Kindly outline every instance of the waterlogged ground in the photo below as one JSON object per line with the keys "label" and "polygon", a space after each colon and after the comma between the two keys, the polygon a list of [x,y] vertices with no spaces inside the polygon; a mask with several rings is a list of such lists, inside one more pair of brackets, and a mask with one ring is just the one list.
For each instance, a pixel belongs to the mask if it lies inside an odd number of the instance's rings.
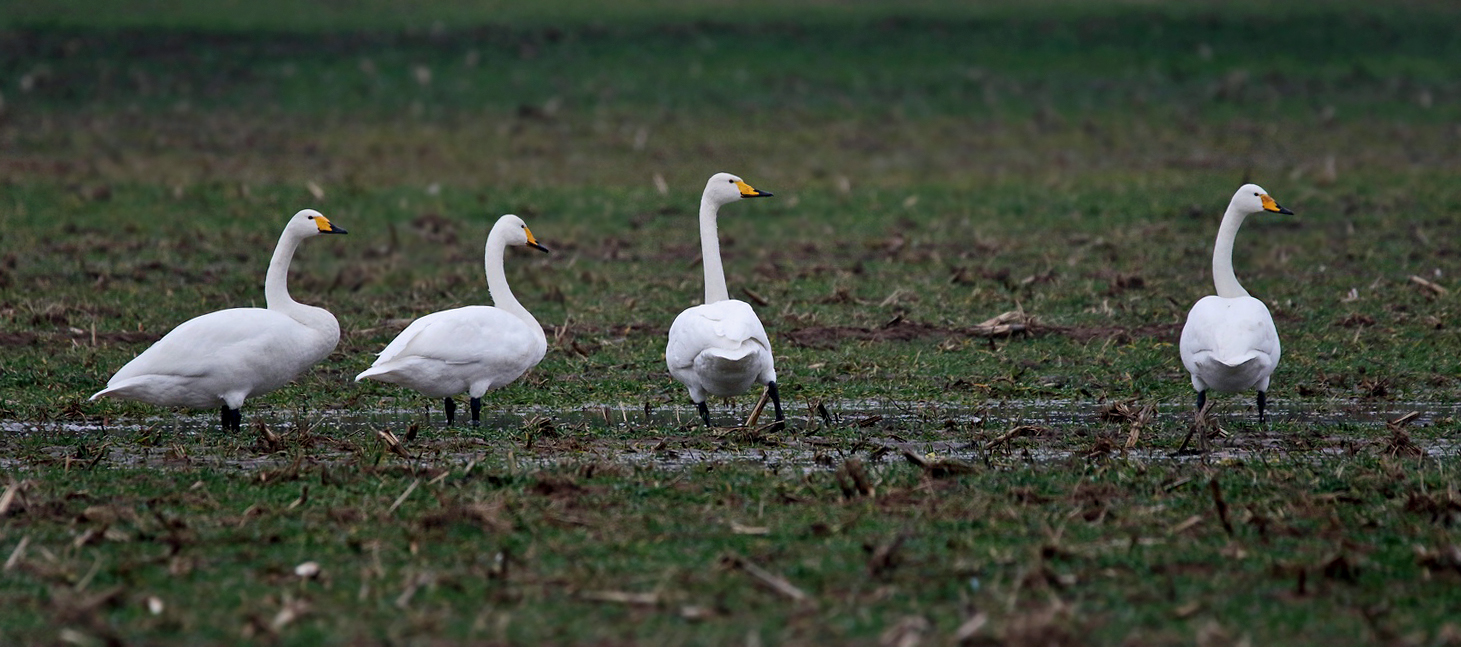
{"label": "waterlogged ground", "polygon": [[1455,405],[1331,403],[1301,411],[1276,408],[1271,428],[1259,429],[1245,412],[1230,412],[1213,454],[1172,456],[1191,418],[1176,410],[1153,416],[1131,403],[1022,402],[967,410],[930,403],[824,403],[828,416],[792,417],[790,432],[665,424],[691,410],[634,410],[604,406],[492,416],[481,429],[443,429],[418,411],[255,413],[244,435],[223,435],[210,416],[167,416],[107,423],[5,422],[3,446],[9,480],[0,500],[7,544],[4,637],[13,642],[282,642],[290,644],[382,644],[608,642],[1095,644],[1384,643],[1445,644],[1454,634],[1461,564],[1454,533],[1461,516],[1456,487]]}
{"label": "waterlogged ground", "polygon": [[[1181,452],[1181,442],[1193,426],[1193,412],[1170,406],[1163,412],[1131,402],[1093,403],[1039,400],[1001,402],[973,409],[934,402],[820,401],[788,416],[787,430],[771,430],[769,413],[747,427],[750,406],[720,407],[714,415],[729,426],[705,429],[693,407],[629,408],[623,405],[588,404],[570,412],[527,407],[515,414],[486,413],[481,427],[445,427],[440,411],[406,410],[293,412],[264,411],[254,415],[244,434],[224,434],[212,415],[178,413],[136,421],[46,422],[0,422],[0,429],[16,447],[34,445],[53,458],[63,460],[83,445],[100,443],[101,452],[90,459],[114,466],[167,468],[185,455],[184,446],[208,448],[204,457],[216,466],[254,469],[295,459],[288,447],[307,448],[304,458],[315,463],[346,464],[358,459],[359,449],[376,443],[393,452],[388,433],[411,458],[426,466],[508,459],[533,468],[592,460],[677,470],[703,463],[743,462],[777,470],[833,470],[841,459],[869,452],[867,463],[909,461],[908,455],[990,465],[1064,461],[1074,456],[1116,455],[1130,460],[1272,460],[1277,457],[1297,458],[1311,452],[1351,454],[1374,445],[1394,451],[1397,430],[1410,441],[1401,450],[1440,459],[1458,457],[1454,433],[1461,404],[1414,402],[1325,402],[1294,407],[1272,406],[1269,424],[1259,426],[1252,412],[1211,412],[1213,445],[1205,456],[1193,444]],[[28,459],[7,456],[0,465],[24,469]]]}

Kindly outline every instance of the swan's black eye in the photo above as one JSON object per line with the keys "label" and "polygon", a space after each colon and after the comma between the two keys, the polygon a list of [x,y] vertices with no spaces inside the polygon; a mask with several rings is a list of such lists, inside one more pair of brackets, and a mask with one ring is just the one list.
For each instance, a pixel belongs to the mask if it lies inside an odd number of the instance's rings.
{"label": "swan's black eye", "polygon": [[733,180],[728,180],[728,183],[735,184],[735,181]]}
{"label": "swan's black eye", "polygon": [[313,219],[316,217],[311,215],[312,216],[307,216],[308,219]]}
{"label": "swan's black eye", "polygon": [[1260,196],[1260,194],[1256,192],[1253,195],[1256,197]]}

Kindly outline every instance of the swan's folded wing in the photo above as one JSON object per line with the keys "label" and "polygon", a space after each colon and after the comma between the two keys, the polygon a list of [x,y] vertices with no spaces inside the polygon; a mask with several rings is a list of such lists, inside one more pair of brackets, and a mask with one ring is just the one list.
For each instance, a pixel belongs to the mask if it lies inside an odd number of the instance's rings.
{"label": "swan's folded wing", "polygon": [[288,352],[292,336],[280,332],[291,332],[303,326],[283,314],[259,308],[237,308],[213,312],[189,320],[178,326],[117,372],[112,378],[113,384],[140,375],[165,375],[194,378],[210,375],[228,366],[236,366],[239,362],[266,361]]}
{"label": "swan's folded wing", "polygon": [[1190,358],[1205,354],[1225,364],[1236,365],[1248,360],[1256,353],[1270,355],[1276,363],[1280,347],[1277,332],[1270,313],[1262,302],[1254,298],[1225,299],[1218,297],[1206,297],[1198,302],[1190,312],[1180,339],[1179,347],[1185,365]]}
{"label": "swan's folded wing", "polygon": [[438,315],[444,314],[444,312],[439,312],[426,315],[414,321],[391,341],[379,354],[372,366],[378,366],[392,361],[419,335],[427,328],[434,324]]}
{"label": "swan's folded wing", "polygon": [[770,349],[770,344],[763,326],[749,305],[737,300],[728,300],[694,307],[686,310],[677,317],[671,327],[666,353],[667,363],[673,367],[689,367],[700,353],[708,349],[738,350],[749,341]]}
{"label": "swan's folded wing", "polygon": [[537,340],[523,321],[500,309],[483,306],[471,306],[431,314],[415,321],[384,349],[373,366],[379,366],[398,359],[415,356],[452,364],[527,358],[536,354]]}

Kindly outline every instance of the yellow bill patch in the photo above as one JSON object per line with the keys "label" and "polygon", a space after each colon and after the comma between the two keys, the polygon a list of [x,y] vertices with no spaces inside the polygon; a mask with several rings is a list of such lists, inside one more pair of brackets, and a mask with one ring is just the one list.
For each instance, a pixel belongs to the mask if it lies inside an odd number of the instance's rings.
{"label": "yellow bill patch", "polygon": [[1280,207],[1277,205],[1276,201],[1267,194],[1262,194],[1260,197],[1263,207],[1266,211],[1275,212],[1280,211]]}
{"label": "yellow bill patch", "polygon": [[531,245],[536,245],[538,244],[535,238],[530,229],[524,226],[524,231],[526,235],[528,243]]}
{"label": "yellow bill patch", "polygon": [[758,191],[743,181],[737,180],[736,184],[740,192],[744,196],[754,196],[758,194]]}
{"label": "yellow bill patch", "polygon": [[330,232],[332,229],[332,225],[326,217],[322,215],[318,215],[313,218],[320,232]]}

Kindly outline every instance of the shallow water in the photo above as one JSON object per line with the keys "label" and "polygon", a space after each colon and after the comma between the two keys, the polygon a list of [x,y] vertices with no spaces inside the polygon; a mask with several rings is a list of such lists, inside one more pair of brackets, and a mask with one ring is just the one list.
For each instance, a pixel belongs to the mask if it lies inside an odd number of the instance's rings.
{"label": "shallow water", "polygon": [[[877,462],[905,461],[904,451],[928,458],[990,464],[1061,461],[1090,454],[1096,432],[1124,444],[1128,424],[1103,420],[1107,405],[1086,401],[1030,400],[993,402],[976,407],[927,402],[840,401],[789,413],[790,434],[780,434],[768,445],[738,439],[733,429],[701,430],[694,408],[591,404],[568,410],[528,407],[511,414],[484,411],[483,430],[453,436],[444,428],[441,410],[402,409],[300,412],[275,410],[245,411],[246,437],[228,439],[242,450],[257,437],[251,426],[258,419],[282,437],[309,425],[316,434],[342,440],[334,446],[317,445],[308,452],[312,462],[335,462],[350,458],[349,443],[373,439],[381,429],[402,436],[413,423],[427,439],[452,446],[428,452],[434,462],[465,463],[492,453],[508,452],[513,463],[542,465],[567,462],[606,461],[669,469],[730,462],[759,464],[773,470],[815,471],[835,468],[847,458],[874,456]],[[1459,403],[1329,401],[1271,408],[1269,429],[1259,429],[1252,410],[1220,411],[1215,415],[1229,435],[1215,442],[1208,460],[1262,460],[1293,453],[1293,428],[1306,430],[1310,443],[1304,450],[1320,456],[1349,453],[1388,436],[1385,422],[1416,411],[1409,429],[1454,425],[1461,412]],[[45,433],[105,437],[148,430],[190,439],[217,433],[217,414],[199,412],[111,422],[34,422],[0,421],[0,432],[11,437]],[[1146,428],[1140,441],[1129,452],[1113,451],[1109,454],[1142,461],[1199,460],[1196,455],[1173,456],[1169,442],[1190,427],[1190,408],[1165,404]],[[166,440],[154,447],[128,442],[112,449],[108,464],[164,466],[179,459]],[[281,464],[281,455],[240,450],[231,456],[188,457],[221,467],[257,469]],[[520,448],[529,428],[548,423],[555,429],[544,436],[554,439],[572,438],[576,430],[591,431],[593,437],[573,447]],[[1457,457],[1461,450],[1454,438],[1416,438],[1416,446],[1431,457]],[[722,425],[743,422],[750,404],[713,407],[712,419]],[[860,440],[821,441],[824,420],[837,427],[866,429]],[[989,442],[1019,424],[1038,428],[1034,436],[1021,436],[999,444]],[[661,443],[667,429],[698,436]],[[0,456],[0,467],[24,467],[22,460]],[[60,461],[71,448],[57,447],[47,452]],[[622,433],[630,439],[600,437],[607,432]]]}

